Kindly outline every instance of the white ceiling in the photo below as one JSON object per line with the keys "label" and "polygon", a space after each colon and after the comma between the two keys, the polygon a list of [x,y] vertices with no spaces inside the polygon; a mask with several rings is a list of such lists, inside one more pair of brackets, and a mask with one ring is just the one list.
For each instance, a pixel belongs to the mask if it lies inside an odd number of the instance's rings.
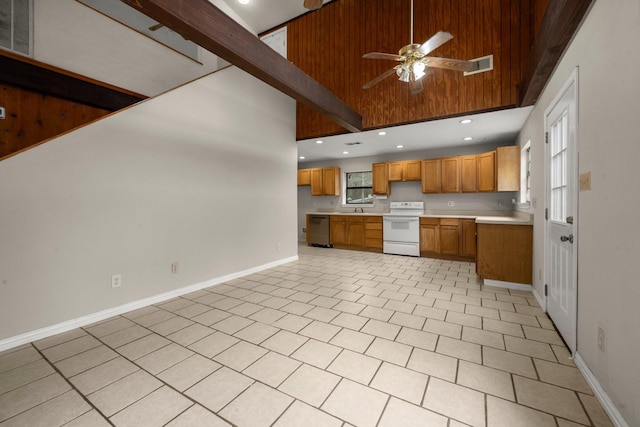
{"label": "white ceiling", "polygon": [[[438,120],[357,133],[322,138],[323,144],[316,144],[316,139],[298,141],[298,155],[305,157],[301,162],[377,155],[399,151],[396,145],[403,145],[402,150],[411,151],[478,144],[495,142],[508,144],[513,142],[524,124],[532,108],[511,109],[469,116]],[[216,0],[223,2],[237,14],[240,19],[253,29],[255,33],[261,33],[307,12],[303,5],[303,0],[250,0],[247,5],[240,4],[238,0]],[[473,122],[466,125],[459,124],[463,118],[472,118]],[[349,146],[344,144],[361,141],[361,144]],[[382,130],[388,132],[384,137],[377,134]],[[471,141],[464,141],[464,137],[473,137]],[[350,154],[342,154],[346,150]]]}

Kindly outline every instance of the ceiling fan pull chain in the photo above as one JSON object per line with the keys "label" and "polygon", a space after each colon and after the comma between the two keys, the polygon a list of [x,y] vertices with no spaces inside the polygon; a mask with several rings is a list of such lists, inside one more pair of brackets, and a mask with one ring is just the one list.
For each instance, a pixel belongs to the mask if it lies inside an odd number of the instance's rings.
{"label": "ceiling fan pull chain", "polygon": [[411,0],[411,8],[410,19],[411,23],[410,28],[410,44],[414,44],[413,40],[414,20],[414,4],[413,0]]}

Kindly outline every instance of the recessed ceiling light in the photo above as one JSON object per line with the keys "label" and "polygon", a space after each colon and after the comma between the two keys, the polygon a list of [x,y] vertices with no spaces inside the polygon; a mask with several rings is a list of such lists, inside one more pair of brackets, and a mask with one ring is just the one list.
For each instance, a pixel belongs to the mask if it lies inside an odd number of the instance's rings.
{"label": "recessed ceiling light", "polygon": [[301,160],[305,159],[305,156],[300,156],[299,159]]}
{"label": "recessed ceiling light", "polygon": [[398,145],[397,144],[396,148],[400,149],[405,147],[402,145]]}
{"label": "recessed ceiling light", "polygon": [[471,137],[466,137],[465,136],[464,141],[469,141],[474,139]]}
{"label": "recessed ceiling light", "polygon": [[350,153],[347,151],[343,151],[343,155],[344,153],[345,155]]}
{"label": "recessed ceiling light", "polygon": [[468,124],[472,122],[474,120],[468,119],[463,119],[465,120],[461,120],[460,123],[463,124]]}
{"label": "recessed ceiling light", "polygon": [[324,142],[321,140],[317,140],[316,142],[317,144],[321,144]]}
{"label": "recessed ceiling light", "polygon": [[382,131],[378,132],[379,137],[380,136],[382,136],[386,135],[386,132],[385,131]]}
{"label": "recessed ceiling light", "polygon": [[248,4],[250,0],[238,0],[239,3],[244,4]]}

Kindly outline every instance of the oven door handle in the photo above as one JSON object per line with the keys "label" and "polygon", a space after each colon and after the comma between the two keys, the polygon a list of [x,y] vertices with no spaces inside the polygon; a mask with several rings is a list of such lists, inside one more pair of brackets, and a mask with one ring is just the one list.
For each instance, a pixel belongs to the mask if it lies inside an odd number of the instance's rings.
{"label": "oven door handle", "polygon": [[399,218],[395,217],[397,218],[384,218],[384,221],[391,222],[400,223],[415,222],[419,220],[418,218]]}

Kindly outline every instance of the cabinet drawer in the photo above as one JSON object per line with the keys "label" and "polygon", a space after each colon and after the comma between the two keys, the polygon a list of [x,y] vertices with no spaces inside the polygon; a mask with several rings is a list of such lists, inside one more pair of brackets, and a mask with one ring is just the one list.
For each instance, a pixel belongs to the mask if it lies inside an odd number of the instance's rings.
{"label": "cabinet drawer", "polygon": [[420,224],[423,225],[439,225],[439,219],[437,218],[420,218]]}
{"label": "cabinet drawer", "polygon": [[368,217],[364,217],[366,223],[378,223],[382,224],[382,217],[380,216],[366,216]]}
{"label": "cabinet drawer", "polygon": [[440,225],[447,226],[458,226],[459,224],[459,219],[453,218],[440,218]]}
{"label": "cabinet drawer", "polygon": [[365,223],[365,229],[368,230],[382,230],[382,223]]}
{"label": "cabinet drawer", "polygon": [[363,223],[364,221],[364,217],[358,216],[347,216],[347,222],[352,223]]}
{"label": "cabinet drawer", "polygon": [[331,215],[330,217],[330,221],[333,222],[345,222],[347,217],[342,215]]}
{"label": "cabinet drawer", "polygon": [[365,232],[365,237],[368,238],[382,239],[382,230],[372,230],[366,229]]}
{"label": "cabinet drawer", "polygon": [[382,248],[383,246],[383,244],[382,239],[366,238],[365,239],[365,246],[375,248]]}

